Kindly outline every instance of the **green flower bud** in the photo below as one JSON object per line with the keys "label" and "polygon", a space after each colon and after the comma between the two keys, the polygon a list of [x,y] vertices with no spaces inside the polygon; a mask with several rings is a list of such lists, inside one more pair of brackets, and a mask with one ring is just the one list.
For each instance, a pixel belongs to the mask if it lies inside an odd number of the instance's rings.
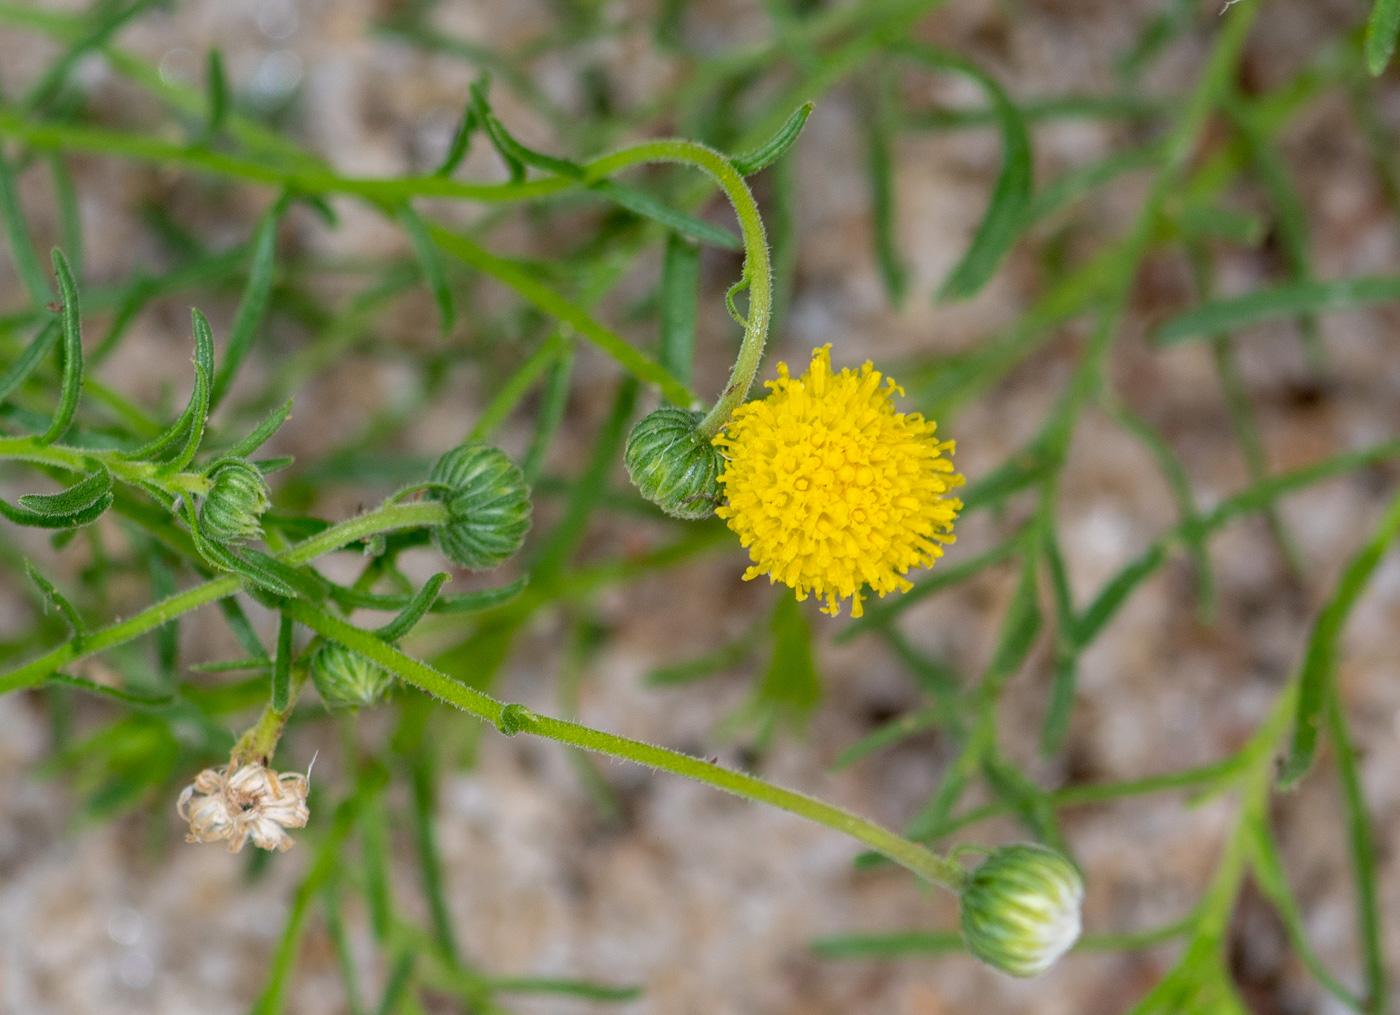
{"label": "green flower bud", "polygon": [[375,703],[386,693],[394,679],[393,674],[369,658],[336,642],[325,642],[313,655],[310,670],[311,676],[327,708],[366,706]]}
{"label": "green flower bud", "polygon": [[717,478],[723,467],[721,452],[698,429],[703,412],[668,407],[655,410],[636,425],[629,436],[623,457],[631,480],[644,497],[672,517],[693,520],[709,517],[722,497]]}
{"label": "green flower bud", "polygon": [[213,483],[200,509],[200,529],[204,537],[215,543],[232,544],[258,537],[263,533],[258,519],[270,506],[269,491],[260,469],[244,459],[231,459],[216,466],[209,476]]}
{"label": "green flower bud", "polygon": [[430,489],[429,497],[446,502],[452,515],[452,521],[433,529],[433,540],[442,554],[456,563],[474,570],[490,569],[510,558],[520,549],[530,527],[531,513],[530,490],[521,471],[503,451],[485,444],[473,443],[457,447],[443,455],[434,466],[430,479],[448,489]]}
{"label": "green flower bud", "polygon": [[1061,854],[1040,845],[1018,844],[997,849],[971,873],[961,893],[961,929],[968,951],[986,963],[1015,977],[1029,977],[1044,971],[1073,945],[1080,935],[1083,882],[1076,868]]}

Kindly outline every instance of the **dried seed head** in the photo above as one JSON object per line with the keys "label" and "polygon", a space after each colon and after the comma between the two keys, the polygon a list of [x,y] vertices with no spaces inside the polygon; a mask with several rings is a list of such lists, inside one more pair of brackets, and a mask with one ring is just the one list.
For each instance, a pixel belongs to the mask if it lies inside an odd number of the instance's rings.
{"label": "dried seed head", "polygon": [[208,842],[226,839],[232,852],[238,852],[249,839],[260,848],[286,850],[295,842],[284,829],[304,827],[310,817],[306,800],[309,789],[308,777],[299,773],[277,774],[260,763],[251,763],[234,770],[205,769],[180,793],[176,810],[190,825],[187,842]]}

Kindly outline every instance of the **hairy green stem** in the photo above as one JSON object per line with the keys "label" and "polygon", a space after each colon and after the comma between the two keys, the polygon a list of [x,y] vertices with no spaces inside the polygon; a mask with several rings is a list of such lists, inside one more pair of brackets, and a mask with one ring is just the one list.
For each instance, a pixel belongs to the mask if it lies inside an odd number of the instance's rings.
{"label": "hairy green stem", "polygon": [[508,734],[526,732],[693,779],[736,795],[793,813],[847,834],[922,877],[958,891],[967,877],[962,866],[844,809],[693,756],[557,719],[536,715],[520,706],[507,704],[451,678],[375,636],[329,614],[305,600],[291,600],[281,608],[297,622],[374,660],[417,688],[493,724]]}
{"label": "hairy green stem", "polygon": [[[231,595],[243,587],[243,579],[233,575],[224,575],[158,602],[130,618],[81,638],[76,638],[32,661],[0,677],[0,694],[40,684],[52,673],[73,662],[136,638],[189,611]],[[278,555],[283,562],[296,566],[373,534],[400,529],[442,524],[448,521],[448,508],[439,501],[386,506],[331,527]]]}

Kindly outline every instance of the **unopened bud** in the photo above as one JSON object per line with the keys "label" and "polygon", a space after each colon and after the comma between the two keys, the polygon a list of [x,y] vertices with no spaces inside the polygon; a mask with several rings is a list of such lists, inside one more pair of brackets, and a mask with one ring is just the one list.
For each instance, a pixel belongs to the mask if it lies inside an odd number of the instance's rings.
{"label": "unopened bud", "polygon": [[497,566],[518,552],[530,527],[531,515],[530,490],[521,471],[503,451],[485,444],[473,443],[456,447],[442,456],[434,466],[430,479],[441,486],[430,491],[429,496],[447,503],[452,520],[433,529],[432,538],[442,554],[459,565],[475,570],[486,570]]}
{"label": "unopened bud", "polygon": [[722,453],[698,430],[703,412],[668,407],[655,410],[636,425],[629,436],[624,454],[624,462],[632,482],[645,498],[673,517],[689,520],[699,520],[710,516],[722,496],[717,479],[723,465]]}
{"label": "unopened bud", "polygon": [[243,459],[230,459],[216,466],[209,476],[213,484],[206,495],[200,510],[200,529],[204,537],[215,543],[231,544],[258,537],[262,534],[259,518],[270,506],[268,488],[258,467]]}
{"label": "unopened bud", "polygon": [[961,892],[961,929],[968,951],[986,963],[1015,977],[1030,977],[1046,970],[1073,945],[1080,935],[1083,882],[1076,868],[1063,855],[1040,845],[1018,844],[997,849],[972,872]]}
{"label": "unopened bud", "polygon": [[310,668],[311,676],[327,708],[367,706],[377,702],[394,682],[393,674],[369,658],[336,642],[326,642],[314,654]]}

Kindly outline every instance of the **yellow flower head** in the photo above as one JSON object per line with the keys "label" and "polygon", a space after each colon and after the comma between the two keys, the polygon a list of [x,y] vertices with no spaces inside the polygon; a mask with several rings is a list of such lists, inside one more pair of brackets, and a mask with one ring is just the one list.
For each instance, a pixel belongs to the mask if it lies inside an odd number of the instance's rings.
{"label": "yellow flower head", "polygon": [[838,614],[840,598],[852,599],[852,616],[861,617],[864,584],[880,595],[913,587],[905,575],[910,568],[931,565],[947,542],[962,502],[946,494],[964,481],[944,454],[953,452],[953,442],[934,440],[936,425],[917,414],[896,413],[891,398],[904,392],[892,381],[881,387],[881,374],[868,362],[857,372],[832,373],[829,345],[815,350],[809,372],[794,380],[781,362],[778,380],[766,383],[771,394],[740,406],[715,441],[727,461],[719,478],[728,502],[715,511],[735,531],[755,562],[744,575],[746,580],[765,574],[794,588],[800,601],[811,591],[826,602],[822,612]]}

